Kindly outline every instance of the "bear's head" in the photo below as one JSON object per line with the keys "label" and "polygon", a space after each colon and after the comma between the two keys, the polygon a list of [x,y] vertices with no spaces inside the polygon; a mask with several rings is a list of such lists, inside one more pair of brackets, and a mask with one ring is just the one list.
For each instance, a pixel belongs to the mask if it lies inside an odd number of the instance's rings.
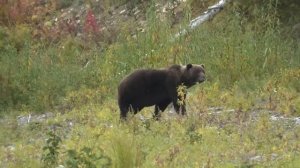
{"label": "bear's head", "polygon": [[201,83],[205,81],[205,71],[204,66],[203,64],[199,65],[195,64],[188,64],[183,68],[181,69],[183,70],[182,77],[183,83],[188,87],[190,87],[198,83]]}

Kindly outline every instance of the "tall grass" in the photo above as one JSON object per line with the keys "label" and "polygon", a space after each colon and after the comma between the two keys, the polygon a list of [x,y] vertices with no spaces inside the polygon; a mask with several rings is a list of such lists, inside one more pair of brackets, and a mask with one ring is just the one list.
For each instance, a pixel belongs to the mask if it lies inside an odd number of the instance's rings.
{"label": "tall grass", "polygon": [[[73,93],[78,90],[96,90],[88,93],[89,101],[99,102],[106,97],[115,97],[117,84],[125,75],[137,68],[160,68],[176,63],[184,64],[189,63],[205,63],[210,83],[218,82],[222,88],[229,89],[236,85],[242,88],[253,90],[260,88],[269,80],[279,81],[283,85],[294,89],[299,92],[299,80],[293,77],[299,75],[300,57],[299,45],[292,40],[281,38],[280,29],[276,15],[271,17],[272,10],[259,9],[254,22],[247,19],[239,9],[232,9],[225,11],[223,15],[219,16],[212,21],[191,32],[187,36],[181,37],[175,41],[171,41],[174,32],[168,22],[161,21],[155,12],[154,3],[148,10],[147,14],[148,26],[145,32],[138,33],[134,36],[124,33],[119,35],[119,40],[102,51],[96,47],[88,50],[84,49],[75,39],[69,38],[57,44],[37,43],[31,38],[26,36],[18,38],[19,42],[6,45],[0,50],[0,76],[1,88],[0,103],[1,109],[25,109],[37,111],[42,111],[53,108],[64,103],[68,104],[73,100],[63,98],[74,97],[80,100],[81,96]],[[11,33],[8,38],[11,42],[14,38]],[[260,14],[267,11],[271,12],[261,16]]]}

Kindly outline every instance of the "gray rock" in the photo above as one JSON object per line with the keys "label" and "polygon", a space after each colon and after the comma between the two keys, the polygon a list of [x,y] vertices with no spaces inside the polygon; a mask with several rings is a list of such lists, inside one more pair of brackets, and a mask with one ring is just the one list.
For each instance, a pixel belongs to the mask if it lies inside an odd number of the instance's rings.
{"label": "gray rock", "polygon": [[23,126],[28,124],[32,122],[36,122],[39,123],[44,121],[50,118],[53,118],[54,116],[54,114],[50,112],[46,112],[46,113],[39,115],[31,115],[31,114],[24,116],[18,116],[17,119],[18,126]]}
{"label": "gray rock", "polygon": [[254,156],[250,158],[249,157],[249,161],[254,162],[261,162],[263,160],[263,156],[259,155],[255,156]]}

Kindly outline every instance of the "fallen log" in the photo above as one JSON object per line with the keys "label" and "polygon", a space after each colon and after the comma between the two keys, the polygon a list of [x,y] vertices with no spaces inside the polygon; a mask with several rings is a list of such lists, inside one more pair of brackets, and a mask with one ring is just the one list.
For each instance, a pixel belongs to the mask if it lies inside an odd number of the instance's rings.
{"label": "fallen log", "polygon": [[204,22],[212,18],[219,12],[223,9],[226,3],[230,1],[228,0],[221,0],[216,4],[215,4],[212,6],[208,7],[207,11],[203,12],[201,15],[190,21],[188,28],[182,30],[178,33],[175,36],[175,38],[185,35],[187,32],[194,29],[200,25]]}

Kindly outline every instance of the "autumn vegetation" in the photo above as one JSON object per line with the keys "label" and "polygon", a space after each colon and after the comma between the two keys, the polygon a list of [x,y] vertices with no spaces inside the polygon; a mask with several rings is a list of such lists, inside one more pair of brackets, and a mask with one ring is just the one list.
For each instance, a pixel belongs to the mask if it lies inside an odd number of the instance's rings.
{"label": "autumn vegetation", "polygon": [[[0,167],[138,167],[294,167],[300,164],[300,127],[291,120],[300,115],[300,40],[299,32],[300,6],[297,0],[232,1],[214,18],[184,36],[171,40],[180,29],[187,27],[189,21],[217,1],[209,0],[188,0],[180,5],[180,9],[168,10],[164,13],[160,12],[162,4],[175,2],[166,0],[154,1],[132,0],[92,0],[88,1],[76,0],[0,0]],[[178,116],[170,112],[171,107],[163,114],[160,122],[151,119],[153,108],[147,108],[124,123],[119,123],[119,111],[116,100],[118,83],[127,74],[138,68],[162,68],[176,63],[181,64],[192,63],[205,64],[207,75],[207,82],[190,89],[187,103],[187,117]],[[20,124],[17,119],[23,116],[36,116],[49,112],[54,116],[45,120]],[[282,116],[292,119],[287,122],[269,120],[274,115]],[[124,8],[126,14],[122,14]]]}

